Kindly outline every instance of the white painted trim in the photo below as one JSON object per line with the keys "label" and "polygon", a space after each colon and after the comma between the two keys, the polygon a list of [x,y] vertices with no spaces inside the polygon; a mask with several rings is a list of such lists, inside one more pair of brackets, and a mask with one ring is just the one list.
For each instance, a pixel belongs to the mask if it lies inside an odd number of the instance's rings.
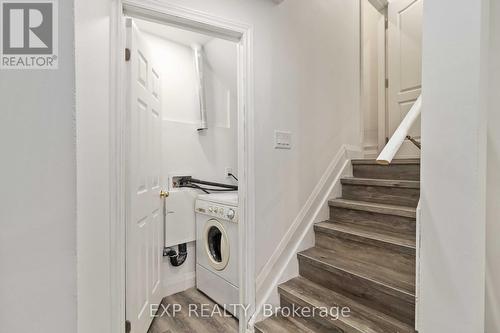
{"label": "white painted trim", "polygon": [[110,303],[110,333],[122,333],[125,329],[126,312],[125,307],[125,244],[126,192],[127,187],[126,166],[123,162],[126,158],[125,152],[126,142],[125,134],[126,130],[125,115],[125,93],[123,85],[125,69],[124,57],[125,37],[123,26],[122,7],[120,0],[113,0],[111,4],[110,25],[110,101],[109,116],[110,122],[109,126],[110,154],[109,176],[110,182],[110,219],[109,223],[110,233],[109,245],[110,265],[109,269]]}
{"label": "white painted trim", "polygon": [[277,287],[282,276],[292,259],[296,257],[300,244],[316,222],[320,212],[328,203],[328,199],[341,196],[341,178],[352,174],[350,162],[351,158],[360,158],[362,153],[360,149],[351,146],[343,145],[334,157],[296,217],[274,252],[258,276],[256,281],[258,298],[257,303],[256,310],[249,323],[251,328],[259,318],[263,307],[270,296]]}
{"label": "white painted trim", "polygon": [[420,322],[421,298],[421,242],[423,234],[422,230],[421,217],[421,204],[420,199],[416,209],[416,280],[415,303],[416,301],[415,308],[415,330],[419,331]]}
{"label": "white painted trim", "polygon": [[196,126],[196,128],[199,124],[199,122],[195,121],[193,121],[183,120],[166,117],[165,117],[161,120],[163,121],[173,123],[181,124],[189,126]]}
{"label": "white painted trim", "polygon": [[[186,121],[173,118],[165,117],[161,121],[172,123],[199,128],[198,127],[200,123],[199,122],[191,121]],[[211,126],[211,128],[224,129],[230,129],[230,125],[217,123]]]}
{"label": "white painted trim", "polygon": [[238,48],[238,79],[238,104],[238,150],[239,200],[240,220],[239,237],[240,303],[250,305],[247,313],[241,312],[239,318],[239,332],[246,332],[250,318],[255,309],[256,298],[255,283],[255,189],[255,162],[254,153],[255,149],[254,128],[254,57],[253,52],[254,38],[252,26],[247,26]]}
{"label": "white painted trim", "polygon": [[[380,19],[377,25],[377,37],[378,60],[377,69],[378,83],[377,88],[378,92],[377,121],[377,146],[364,146],[365,154],[364,158],[376,158],[385,145],[386,131],[386,44],[386,31],[385,27],[386,11],[384,8],[380,9],[370,0],[364,1],[360,1],[360,62],[361,74],[360,78],[361,104],[361,141],[364,145],[364,119],[366,100],[365,96],[364,77],[364,73],[365,69],[363,65],[364,63],[364,38],[363,34],[364,28],[364,6],[372,4],[381,14]],[[371,4],[365,2],[367,1]]]}
{"label": "white painted trim", "polygon": [[121,0],[126,13],[132,16],[144,18],[144,19],[161,23],[167,22],[171,25],[184,29],[193,31],[236,42],[240,42],[244,34],[247,34],[249,29],[253,29],[250,25],[230,20],[200,11],[177,5],[167,3],[157,0]]}
{"label": "white painted trim", "polygon": [[387,13],[385,9],[378,24],[377,31],[378,29],[378,152],[380,152],[384,147],[386,143],[387,131],[386,133],[387,124],[387,90],[386,85],[387,73],[386,58],[387,54],[386,33],[385,23],[387,18]]}
{"label": "white painted trim", "polygon": [[359,74],[359,94],[358,98],[360,103],[358,104],[360,117],[359,118],[359,141],[362,146],[364,144],[365,134],[365,120],[364,122],[366,102],[365,95],[365,90],[364,83],[365,85],[364,74],[365,70],[364,61],[364,56],[365,50],[363,46],[364,42],[364,35],[363,33],[365,21],[364,18],[364,6],[366,5],[365,0],[358,0],[359,10],[358,14],[359,24],[359,45],[358,43],[359,51]]}
{"label": "white painted trim", "polygon": [[[247,24],[232,21],[201,12],[155,0],[113,0],[111,16],[111,31],[110,88],[111,100],[110,111],[111,165],[110,169],[111,183],[111,202],[112,214],[110,223],[111,235],[109,242],[111,263],[110,269],[111,327],[110,333],[120,333],[124,332],[125,314],[125,256],[126,184],[126,164],[127,158],[125,148],[128,139],[124,97],[124,35],[122,23],[124,8],[133,9],[134,13],[155,21],[174,23],[180,27],[238,42],[238,159],[240,218],[240,249],[239,253],[240,271],[240,303],[250,304],[250,312],[255,308],[255,248],[254,241],[255,237],[254,126],[253,27]],[[240,319],[240,332],[246,332],[249,318],[242,315]]]}

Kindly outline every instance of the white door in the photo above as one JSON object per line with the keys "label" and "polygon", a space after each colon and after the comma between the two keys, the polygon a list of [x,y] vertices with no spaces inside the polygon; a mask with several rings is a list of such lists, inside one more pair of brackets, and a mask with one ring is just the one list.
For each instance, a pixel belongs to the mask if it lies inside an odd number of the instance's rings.
{"label": "white door", "polygon": [[160,194],[161,146],[160,139],[161,122],[160,106],[160,78],[151,61],[152,57],[145,42],[131,19],[126,19],[127,46],[130,56],[127,62],[128,84],[128,112],[130,128],[129,159],[129,210],[126,234],[127,243],[126,266],[126,316],[134,333],[146,333],[152,320],[150,312],[151,304],[159,304],[162,295],[160,279],[161,273],[160,267],[162,255],[162,227],[163,209]]}
{"label": "white door", "polygon": [[[387,136],[390,138],[420,94],[421,90],[422,44],[422,20],[423,0],[391,0],[388,6],[388,76],[389,82],[388,93]],[[420,150],[410,142],[406,140],[396,157],[415,157],[420,155]],[[420,141],[420,118],[408,134]]]}

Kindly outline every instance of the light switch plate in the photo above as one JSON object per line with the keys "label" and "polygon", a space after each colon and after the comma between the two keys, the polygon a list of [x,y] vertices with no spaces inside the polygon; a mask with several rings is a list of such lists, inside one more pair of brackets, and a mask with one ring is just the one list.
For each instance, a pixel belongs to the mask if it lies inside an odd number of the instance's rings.
{"label": "light switch plate", "polygon": [[275,130],[274,137],[274,148],[277,149],[291,149],[292,147],[291,136],[291,132],[287,131],[285,131]]}

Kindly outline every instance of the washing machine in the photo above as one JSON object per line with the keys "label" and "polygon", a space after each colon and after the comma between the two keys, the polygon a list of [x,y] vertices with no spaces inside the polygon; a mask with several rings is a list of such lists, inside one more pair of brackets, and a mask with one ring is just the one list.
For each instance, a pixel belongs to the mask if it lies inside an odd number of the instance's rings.
{"label": "washing machine", "polygon": [[238,222],[238,192],[199,195],[195,203],[196,223],[196,287],[232,314],[238,316],[239,292],[238,244],[239,227]]}

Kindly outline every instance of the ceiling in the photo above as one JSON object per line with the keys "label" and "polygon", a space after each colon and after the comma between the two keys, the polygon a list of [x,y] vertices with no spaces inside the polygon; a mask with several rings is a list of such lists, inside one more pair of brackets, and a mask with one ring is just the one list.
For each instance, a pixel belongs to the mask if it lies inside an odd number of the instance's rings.
{"label": "ceiling", "polygon": [[168,25],[149,21],[136,18],[134,18],[134,21],[140,30],[147,33],[172,41],[188,46],[195,44],[203,45],[213,39],[213,37],[198,33],[173,27]]}

